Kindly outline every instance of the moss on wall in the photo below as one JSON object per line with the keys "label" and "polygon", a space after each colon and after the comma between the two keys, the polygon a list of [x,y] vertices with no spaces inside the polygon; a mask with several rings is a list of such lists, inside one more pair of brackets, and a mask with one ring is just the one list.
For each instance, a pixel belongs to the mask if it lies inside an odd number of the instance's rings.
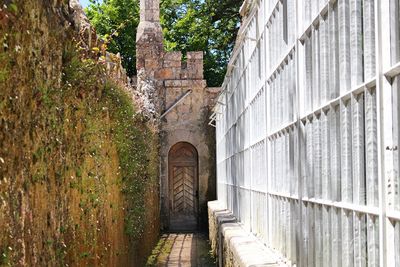
{"label": "moss on wall", "polygon": [[[44,3],[40,0],[8,0],[0,10],[0,208],[0,266],[26,265],[33,266],[141,266],[158,236],[159,223],[158,190],[158,139],[152,126],[146,124],[136,112],[130,95],[126,89],[108,79],[102,64],[96,61],[96,55],[89,51],[80,51],[79,38],[70,23],[70,12],[67,1],[49,0]],[[145,239],[147,244],[138,246]]]}

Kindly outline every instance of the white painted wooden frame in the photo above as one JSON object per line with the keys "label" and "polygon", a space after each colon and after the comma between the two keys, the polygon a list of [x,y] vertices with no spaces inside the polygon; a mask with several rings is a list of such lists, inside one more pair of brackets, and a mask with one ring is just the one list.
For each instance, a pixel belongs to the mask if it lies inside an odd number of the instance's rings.
{"label": "white painted wooden frame", "polygon": [[[399,0],[257,0],[258,6],[250,14],[240,32],[238,43],[231,61],[216,110],[218,198],[231,210],[245,227],[285,259],[288,265],[307,266],[400,266],[399,127],[399,118],[400,62]],[[287,3],[288,21],[283,22],[284,3]],[[288,24],[288,38],[284,40],[282,27]]]}

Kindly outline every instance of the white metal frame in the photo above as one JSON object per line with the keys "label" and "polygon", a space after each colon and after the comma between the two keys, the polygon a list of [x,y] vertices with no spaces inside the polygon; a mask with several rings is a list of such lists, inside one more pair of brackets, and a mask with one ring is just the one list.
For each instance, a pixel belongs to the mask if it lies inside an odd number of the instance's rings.
{"label": "white metal frame", "polygon": [[[400,223],[399,134],[398,77],[400,71],[399,52],[400,26],[393,14],[398,14],[399,0],[257,0],[257,4],[243,24],[213,118],[216,122],[218,197],[237,217],[245,227],[283,257],[289,265],[310,266],[400,266]],[[285,18],[288,27],[288,41],[284,41],[282,29]],[[283,3],[287,3],[289,17],[283,18]]]}

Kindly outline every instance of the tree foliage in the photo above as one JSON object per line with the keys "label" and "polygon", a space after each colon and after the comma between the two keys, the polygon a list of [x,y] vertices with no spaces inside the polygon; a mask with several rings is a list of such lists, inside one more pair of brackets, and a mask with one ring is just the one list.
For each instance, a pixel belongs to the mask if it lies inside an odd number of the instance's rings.
{"label": "tree foliage", "polygon": [[[205,51],[205,77],[209,86],[221,86],[226,70],[226,66],[233,48],[239,24],[238,10],[243,0],[161,0],[161,22],[163,29],[165,47],[167,51],[180,51],[184,53],[188,51]],[[110,40],[109,51],[122,54],[123,64],[130,75],[135,74],[135,49],[136,29],[139,22],[139,0],[105,0],[101,3],[91,0],[92,4],[86,9],[86,13],[100,36]]]}
{"label": "tree foliage", "polygon": [[90,0],[91,3],[87,9],[85,10],[88,17],[100,37],[105,40],[109,51],[113,53],[120,53],[122,60],[122,64],[130,76],[135,74],[136,56],[136,30],[139,23],[139,0],[104,0],[102,3],[97,0]]}

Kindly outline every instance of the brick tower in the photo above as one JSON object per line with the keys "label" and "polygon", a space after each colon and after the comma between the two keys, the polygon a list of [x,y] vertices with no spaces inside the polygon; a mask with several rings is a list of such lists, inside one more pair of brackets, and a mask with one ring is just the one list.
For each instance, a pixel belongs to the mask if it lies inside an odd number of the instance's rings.
{"label": "brick tower", "polygon": [[136,39],[137,49],[137,69],[138,73],[142,69],[146,69],[146,75],[154,79],[154,72],[162,66],[162,60],[164,52],[162,28],[160,22],[160,17],[159,0],[140,0],[140,22],[138,26]]}
{"label": "brick tower", "polygon": [[205,227],[207,220],[207,201],[215,198],[215,179],[213,153],[215,145],[213,129],[208,126],[208,122],[210,107],[214,105],[213,100],[218,92],[216,88],[207,88],[203,75],[203,52],[187,52],[186,57],[186,62],[182,62],[182,52],[164,52],[163,38],[160,20],[159,0],[140,0],[140,22],[137,35],[137,56],[138,88],[153,88],[155,94],[150,94],[150,99],[157,108],[157,113],[160,120],[160,141],[161,145],[160,154],[161,165],[160,172],[161,220],[163,228],[175,231],[190,231]]}

